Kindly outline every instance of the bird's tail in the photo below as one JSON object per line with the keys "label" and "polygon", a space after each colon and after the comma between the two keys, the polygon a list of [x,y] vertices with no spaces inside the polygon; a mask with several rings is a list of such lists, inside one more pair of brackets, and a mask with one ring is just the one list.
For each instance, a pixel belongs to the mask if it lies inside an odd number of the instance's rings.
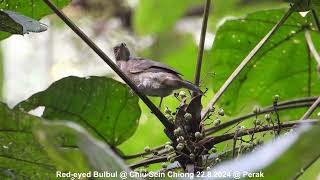
{"label": "bird's tail", "polygon": [[194,92],[201,94],[203,94],[203,93],[199,88],[199,87],[190,82],[186,80],[181,80],[180,83],[180,85],[184,88],[188,89]]}

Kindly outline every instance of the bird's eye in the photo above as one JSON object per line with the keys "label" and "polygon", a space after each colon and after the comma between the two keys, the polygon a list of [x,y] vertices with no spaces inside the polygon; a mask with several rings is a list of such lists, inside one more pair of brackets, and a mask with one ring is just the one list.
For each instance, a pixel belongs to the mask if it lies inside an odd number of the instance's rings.
{"label": "bird's eye", "polygon": [[115,46],[114,51],[118,51],[119,49],[120,48],[116,47]]}

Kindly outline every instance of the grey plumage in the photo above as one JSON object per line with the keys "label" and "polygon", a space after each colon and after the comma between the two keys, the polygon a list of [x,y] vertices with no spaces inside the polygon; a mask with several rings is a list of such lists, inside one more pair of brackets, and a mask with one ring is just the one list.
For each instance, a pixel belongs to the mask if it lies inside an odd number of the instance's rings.
{"label": "grey plumage", "polygon": [[117,64],[120,68],[138,87],[143,93],[149,96],[154,96],[163,98],[171,94],[173,90],[184,88],[188,89],[192,91],[200,93],[201,92],[197,86],[188,81],[184,80],[180,77],[181,73],[170,67],[162,63],[138,57],[134,57],[130,55],[130,51],[124,43],[122,43],[114,48],[114,52]]}

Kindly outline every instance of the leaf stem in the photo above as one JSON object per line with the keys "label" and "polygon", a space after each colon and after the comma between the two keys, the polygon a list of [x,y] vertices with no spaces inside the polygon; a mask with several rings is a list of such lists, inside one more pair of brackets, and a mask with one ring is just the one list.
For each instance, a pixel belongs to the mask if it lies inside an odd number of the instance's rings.
{"label": "leaf stem", "polygon": [[307,111],[302,117],[300,120],[304,120],[308,119],[318,106],[320,103],[320,95],[317,99],[311,106]]}
{"label": "leaf stem", "polygon": [[203,56],[205,40],[206,36],[207,25],[210,8],[211,0],[206,0],[205,9],[203,16],[202,26],[200,38],[198,54],[196,69],[195,78],[194,76],[194,81],[195,85],[199,86],[200,82],[201,69]]}
{"label": "leaf stem", "polygon": [[235,70],[229,77],[218,91],[211,100],[207,106],[202,112],[201,114],[202,120],[209,112],[210,108],[214,106],[215,104],[226,90],[233,81],[239,74],[243,69],[257,53],[274,34],[284,23],[292,13],[293,13],[297,6],[301,1],[302,0],[297,0],[299,1],[292,6],[290,8],[285,14],[274,27],[270,30],[268,34],[263,37],[263,38],[254,48],[245,58]]}
{"label": "leaf stem", "polygon": [[305,30],[305,37],[309,50],[310,51],[317,62],[318,65],[320,65],[320,56],[317,51],[312,40],[310,33],[308,30]]}
{"label": "leaf stem", "polygon": [[66,25],[67,25],[85,42],[96,54],[100,56],[100,58],[112,68],[130,87],[140,98],[149,108],[161,122],[165,127],[167,129],[171,132],[173,131],[174,127],[174,126],[164,115],[150,100],[150,99],[146,97],[130,79],[121,71],[118,67],[101,49],[79,28],[61,11],[50,1],[52,0],[43,0],[55,13],[60,19],[64,21]]}
{"label": "leaf stem", "polygon": [[318,16],[315,10],[313,8],[312,10],[312,14],[316,24],[319,32],[320,32],[320,21]]}

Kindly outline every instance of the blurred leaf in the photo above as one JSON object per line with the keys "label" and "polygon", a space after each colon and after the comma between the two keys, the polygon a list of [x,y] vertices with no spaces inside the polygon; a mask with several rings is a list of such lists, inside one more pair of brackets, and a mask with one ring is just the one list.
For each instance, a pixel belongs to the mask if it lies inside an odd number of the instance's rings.
{"label": "blurred leaf", "polygon": [[[250,112],[254,105],[265,106],[272,103],[272,97],[276,94],[280,95],[281,100],[285,100],[319,94],[319,87],[316,64],[313,60],[308,61],[308,56],[307,47],[304,38],[304,25],[308,22],[306,18],[302,18],[298,13],[294,13],[288,20],[260,51],[254,59],[245,68],[230,86],[219,102],[228,114],[234,114]],[[256,44],[272,27],[280,18],[284,14],[284,10],[271,10],[269,11],[263,11],[251,14],[243,19],[228,21],[218,30],[212,51],[209,58],[213,65],[208,69],[214,69],[216,75],[212,80],[214,91],[217,91],[233,71]],[[310,63],[311,73],[308,73]],[[310,77],[311,84],[307,84]],[[314,41],[318,45],[320,45],[318,41]]]}
{"label": "blurred leaf", "polygon": [[160,0],[140,0],[136,11],[134,17],[134,27],[138,33],[145,34],[159,33],[163,32],[167,29],[171,28],[176,22],[186,11],[190,6],[200,2],[199,1],[189,0],[180,1],[164,0],[158,1]]}
{"label": "blurred leaf", "polygon": [[289,6],[285,3],[281,2],[281,0],[258,0],[260,1],[254,0],[215,0],[213,4],[211,12],[212,14],[209,19],[209,24],[212,29],[216,29],[217,24],[223,19],[227,17],[238,17],[261,10],[279,8]]}
{"label": "blurred leaf", "polygon": [[23,108],[26,112],[43,105],[45,108],[43,115],[44,118],[52,120],[72,120],[82,125],[96,136],[113,146],[119,145],[133,135],[137,127],[141,111],[138,104],[138,98],[130,93],[126,85],[112,79],[103,77],[92,77],[88,78],[68,77],[60,80],[54,83],[45,91],[37,93],[26,100],[17,105],[16,108]]}
{"label": "blurred leaf", "polygon": [[56,168],[48,157],[46,153],[41,146],[36,140],[32,133],[33,125],[39,121],[39,118],[24,113],[17,110],[12,110],[8,108],[4,103],[0,103],[0,170],[0,179],[6,178],[15,179],[40,179],[47,178],[51,179],[55,178],[55,174]]}
{"label": "blurred leaf", "polygon": [[[22,15],[30,17],[36,20],[38,20],[45,16],[49,14],[52,14],[52,12],[43,1],[44,0],[4,0],[0,1],[0,9],[2,10],[6,10],[13,11]],[[69,4],[70,0],[52,0],[52,2],[60,8],[61,8]],[[9,34],[0,32],[0,40],[9,37]]]}
{"label": "blurred leaf", "polygon": [[21,15],[17,13],[10,11],[1,11],[0,9],[0,31],[8,32],[12,34],[20,34],[22,35],[31,32],[42,32],[47,30],[47,26],[41,23],[40,22],[26,16]]}
{"label": "blurred leaf", "polygon": [[[89,163],[92,171],[97,171],[101,172],[106,171],[111,173],[125,171],[129,172],[129,168],[124,164],[123,160],[116,155],[109,146],[101,141],[97,140],[91,136],[88,132],[78,125],[74,123],[65,121],[59,121],[53,122],[45,121],[41,121],[35,130],[35,134],[37,135],[39,141],[45,148],[49,156],[61,166],[70,166],[67,168],[71,168],[77,163],[77,159],[70,159],[70,153],[61,150],[64,150],[58,147],[54,143],[59,136],[64,135],[68,137],[73,137],[82,154]],[[89,172],[81,170],[80,168],[78,172]]]}
{"label": "blurred leaf", "polygon": [[[257,172],[261,171],[266,179],[292,179],[309,163],[313,160],[320,155],[319,149],[320,147],[320,143],[315,143],[315,138],[320,137],[320,125],[316,124],[312,128],[308,126],[303,126],[299,128],[295,131],[286,135],[281,136],[273,141],[266,144],[258,148],[254,151],[235,160],[225,162],[215,167],[211,172],[219,172],[227,170],[232,174],[235,172],[240,172],[240,177],[244,177],[242,175],[243,172]],[[257,177],[253,179],[259,179],[262,177]]]}

